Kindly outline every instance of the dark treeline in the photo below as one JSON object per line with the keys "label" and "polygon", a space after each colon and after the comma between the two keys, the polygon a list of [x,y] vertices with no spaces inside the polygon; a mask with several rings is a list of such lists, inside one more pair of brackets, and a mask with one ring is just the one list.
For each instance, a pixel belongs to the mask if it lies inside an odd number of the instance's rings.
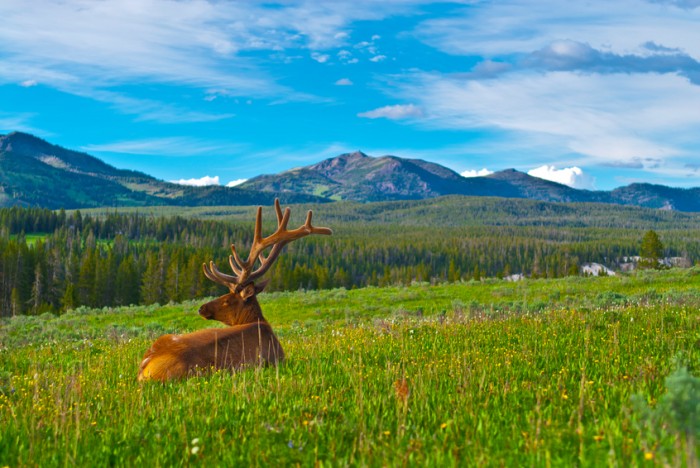
{"label": "dark treeline", "polygon": [[[0,208],[0,316],[63,311],[83,305],[94,307],[137,304],[163,303],[222,294],[226,290],[204,278],[201,268],[203,262],[213,260],[226,272],[230,244],[234,242],[244,255],[252,240],[252,222],[206,220],[191,218],[111,213],[95,216],[38,209]],[[613,267],[622,257],[638,254],[642,232],[634,230],[594,228],[570,228],[535,226],[401,227],[394,225],[360,223],[356,221],[334,225],[334,237],[313,236],[291,243],[266,275],[270,278],[269,290],[318,289],[340,287],[350,288],[371,285],[408,284],[414,281],[454,281],[506,276],[520,272],[535,277],[557,277],[578,274],[581,263],[598,262]],[[692,264],[700,260],[696,232],[667,230],[661,234],[668,256],[685,256]],[[267,224],[264,232],[271,232],[275,225]]]}

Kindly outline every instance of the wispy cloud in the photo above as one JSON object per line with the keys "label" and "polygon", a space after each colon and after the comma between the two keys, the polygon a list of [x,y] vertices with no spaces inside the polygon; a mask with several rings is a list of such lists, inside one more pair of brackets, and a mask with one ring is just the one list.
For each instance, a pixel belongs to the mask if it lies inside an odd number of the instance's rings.
{"label": "wispy cloud", "polygon": [[651,2],[639,0],[619,0],[613,3],[601,1],[571,3],[564,0],[553,0],[545,2],[533,2],[525,0],[505,0],[497,2],[479,2],[461,10],[454,10],[449,17],[425,20],[416,31],[418,37],[441,50],[452,54],[482,56],[488,58],[512,56],[519,54],[528,54],[558,40],[569,40],[590,45],[594,48],[619,55],[643,52],[645,44],[651,41],[666,48],[679,48],[692,57],[700,57],[700,28],[696,28],[700,15],[700,9],[675,9],[661,3],[690,3],[685,1]]}
{"label": "wispy cloud", "polygon": [[0,111],[0,133],[7,133],[15,131],[19,131],[29,133],[47,138],[53,136],[53,133],[44,130],[37,127],[30,123],[35,116],[33,113],[5,113]]}
{"label": "wispy cloud", "polygon": [[[175,83],[204,88],[223,88],[242,96],[279,96],[291,91],[266,74],[245,52],[311,49],[316,60],[325,61],[329,58],[323,51],[343,45],[348,38],[347,26],[356,20],[379,20],[387,16],[417,9],[422,2],[407,0],[377,4],[368,0],[352,2],[320,2],[297,0],[272,7],[258,2],[214,2],[195,0],[144,0],[137,2],[108,2],[35,0],[29,9],[23,0],[5,0],[0,5],[3,26],[0,30],[0,48],[4,64],[0,79],[12,78],[13,82],[37,80],[51,84],[60,79],[78,84],[99,87],[130,82],[134,80],[163,83]],[[17,81],[17,74],[26,76]]]}
{"label": "wispy cloud", "polygon": [[391,105],[364,112],[358,113],[358,117],[371,119],[384,118],[392,120],[399,120],[404,119],[419,118],[423,116],[423,112],[420,107],[412,104],[408,104],[406,105]]}
{"label": "wispy cloud", "polygon": [[521,62],[522,67],[528,67],[546,70],[568,71],[575,70],[604,74],[619,73],[675,73],[686,76],[692,83],[700,85],[700,63],[688,55],[677,51],[672,52],[656,46],[653,54],[640,55],[628,54],[615,54],[594,49],[588,44],[567,40],[555,41],[525,57]]}
{"label": "wispy cloud", "polygon": [[[0,71],[0,83],[21,83],[25,86],[38,82],[65,92],[103,101],[114,101],[116,110],[139,113],[141,119],[167,122],[208,120],[203,112],[193,112],[178,121],[165,103],[159,105],[166,111],[152,110],[157,104],[116,91],[117,87],[134,83],[176,85],[202,90],[220,89],[234,96],[271,99],[306,100],[313,97],[282,85],[261,66],[252,53],[263,51],[282,54],[287,50],[309,50],[315,60],[323,63],[329,60],[328,48],[343,46],[348,39],[347,26],[357,20],[375,20],[417,8],[421,2],[406,0],[377,5],[367,0],[352,2],[319,2],[300,0],[273,6],[252,2],[215,2],[196,0],[145,0],[137,2],[96,2],[80,0],[74,2],[34,1],[30,9],[23,0],[7,0],[0,3],[0,16],[4,25],[0,30],[0,54],[4,58]],[[347,64],[357,59],[346,58]]]}
{"label": "wispy cloud", "polygon": [[237,153],[244,149],[244,145],[235,144],[224,142],[211,141],[185,137],[166,137],[162,138],[157,138],[119,141],[107,143],[86,145],[81,148],[84,152],[98,152],[132,154],[167,156],[192,156],[196,155],[218,153],[216,154]]}
{"label": "wispy cloud", "polygon": [[555,182],[575,188],[580,189],[594,189],[594,178],[585,173],[581,168],[575,166],[566,168],[558,169],[554,166],[544,165],[528,171],[528,175]]}
{"label": "wispy cloud", "polygon": [[316,52],[311,53],[311,58],[316,61],[320,63],[325,63],[329,60],[330,56],[328,54],[324,54]]}
{"label": "wispy cloud", "polygon": [[401,97],[419,100],[417,105],[427,116],[416,123],[431,128],[472,130],[487,129],[506,131],[502,143],[510,146],[513,139],[523,140],[535,139],[552,148],[559,147],[559,154],[549,156],[555,158],[569,153],[578,154],[586,166],[592,164],[641,162],[645,168],[654,168],[649,161],[667,161],[684,156],[689,150],[680,138],[670,138],[671,135],[685,134],[700,125],[700,114],[695,109],[700,108],[700,89],[677,75],[582,74],[573,72],[550,72],[542,74],[510,74],[484,81],[466,80],[458,76],[431,74],[422,74],[414,77],[399,87]]}
{"label": "wispy cloud", "polygon": [[353,83],[350,79],[346,78],[342,78],[342,79],[337,80],[334,84],[338,86],[351,86],[354,84]]}

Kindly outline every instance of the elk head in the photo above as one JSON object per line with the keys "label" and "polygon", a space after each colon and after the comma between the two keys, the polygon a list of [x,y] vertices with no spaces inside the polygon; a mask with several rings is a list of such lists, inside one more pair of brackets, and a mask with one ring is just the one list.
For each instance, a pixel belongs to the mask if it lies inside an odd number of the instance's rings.
{"label": "elk head", "polygon": [[[332,235],[332,230],[325,227],[315,227],[311,225],[312,211],[308,212],[305,223],[298,228],[291,230],[287,229],[290,216],[290,208],[281,209],[279,200],[275,199],[274,205],[278,223],[276,231],[268,237],[262,238],[262,207],[258,207],[257,211],[253,243],[248,258],[244,261],[239,257],[234,244],[230,245],[232,253],[229,257],[229,263],[234,275],[222,273],[212,261],[203,264],[203,271],[207,278],[228,288],[230,292],[200,307],[199,314],[206,319],[220,321],[230,326],[265,321],[256,295],[263,291],[268,281],[254,282],[264,275],[288,243],[311,234]],[[266,249],[271,249],[266,256]]]}

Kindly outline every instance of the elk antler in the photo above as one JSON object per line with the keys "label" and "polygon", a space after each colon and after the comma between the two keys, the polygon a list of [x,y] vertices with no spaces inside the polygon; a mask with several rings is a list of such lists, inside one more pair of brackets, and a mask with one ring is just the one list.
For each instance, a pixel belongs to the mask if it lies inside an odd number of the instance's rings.
{"label": "elk antler", "polygon": [[[235,275],[229,275],[221,272],[212,261],[203,264],[204,275],[211,280],[228,288],[233,292],[261,277],[270,267],[279,255],[283,247],[293,241],[311,234],[332,235],[332,230],[325,227],[315,227],[311,225],[312,215],[311,209],[307,214],[305,223],[297,229],[287,231],[287,226],[291,212],[288,206],[283,213],[278,199],[275,199],[274,205],[277,217],[278,225],[277,230],[268,237],[262,238],[262,207],[258,207],[253,242],[247,261],[242,261],[232,243],[231,248],[232,254],[229,258],[229,264]],[[264,252],[269,247],[273,248],[266,257]],[[258,260],[261,264],[256,270],[252,270]]]}

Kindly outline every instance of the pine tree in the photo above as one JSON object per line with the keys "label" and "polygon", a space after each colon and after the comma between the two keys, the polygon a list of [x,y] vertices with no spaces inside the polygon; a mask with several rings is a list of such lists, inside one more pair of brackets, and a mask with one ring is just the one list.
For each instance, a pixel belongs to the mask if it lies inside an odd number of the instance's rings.
{"label": "pine tree", "polygon": [[67,283],[66,288],[61,300],[61,306],[64,311],[67,311],[75,308],[76,304],[76,299],[75,288],[72,283]]}
{"label": "pine tree", "polygon": [[663,263],[659,263],[663,256],[663,245],[657,233],[653,230],[647,231],[642,239],[640,251],[640,255],[641,259],[638,264],[638,268],[653,268],[658,269],[663,267]]}
{"label": "pine tree", "polygon": [[32,291],[30,301],[32,308],[32,312],[37,315],[43,302],[44,291],[43,280],[43,274],[41,264],[37,262],[35,269],[34,277],[34,281],[32,285]]}
{"label": "pine tree", "polygon": [[142,278],[141,295],[144,304],[162,303],[164,298],[164,270],[165,256],[163,250],[158,253],[153,252],[148,255],[146,269]]}
{"label": "pine tree", "polygon": [[11,295],[11,300],[12,316],[17,316],[22,314],[23,310],[22,306],[22,302],[19,291],[16,287],[12,288]]}
{"label": "pine tree", "polygon": [[139,300],[139,291],[140,279],[135,264],[131,257],[127,256],[122,260],[117,269],[114,287],[114,300],[117,305],[127,305],[138,304]]}

